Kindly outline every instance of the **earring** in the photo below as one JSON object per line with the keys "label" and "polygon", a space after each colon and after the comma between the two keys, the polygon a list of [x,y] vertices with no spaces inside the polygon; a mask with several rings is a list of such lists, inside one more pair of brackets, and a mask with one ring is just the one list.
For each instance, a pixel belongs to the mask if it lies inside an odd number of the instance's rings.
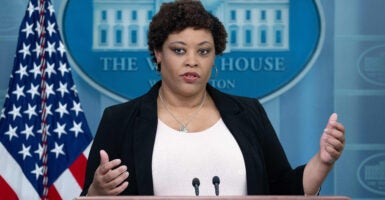
{"label": "earring", "polygon": [[211,77],[214,79],[217,78],[218,72],[218,68],[215,66],[212,67],[215,68],[215,75]]}
{"label": "earring", "polygon": [[160,63],[156,63],[156,74],[159,75],[160,75],[161,65]]}
{"label": "earring", "polygon": [[160,69],[159,65],[161,64],[157,63],[156,64],[156,71],[159,72],[159,67]]}

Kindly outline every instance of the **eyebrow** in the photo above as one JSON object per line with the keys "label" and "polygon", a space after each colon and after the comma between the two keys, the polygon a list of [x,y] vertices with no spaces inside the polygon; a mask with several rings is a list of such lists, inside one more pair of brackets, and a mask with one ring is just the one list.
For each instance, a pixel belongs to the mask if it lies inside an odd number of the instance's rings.
{"label": "eyebrow", "polygon": [[[207,44],[212,44],[212,43],[208,41],[205,41],[198,43],[198,46],[201,46]],[[181,41],[176,41],[174,42],[169,43],[172,44],[178,44],[187,45],[185,42]]]}

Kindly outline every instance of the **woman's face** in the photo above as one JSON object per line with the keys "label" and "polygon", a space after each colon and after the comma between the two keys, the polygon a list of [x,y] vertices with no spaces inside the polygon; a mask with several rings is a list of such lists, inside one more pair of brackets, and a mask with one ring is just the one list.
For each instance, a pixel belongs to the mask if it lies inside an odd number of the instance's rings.
{"label": "woman's face", "polygon": [[161,51],[155,51],[157,62],[161,64],[162,86],[165,89],[186,96],[192,95],[205,89],[207,83],[211,75],[211,70],[214,64],[215,56],[215,47],[212,35],[208,30],[201,29],[195,30],[192,28],[187,28],[179,32],[170,34],[163,45]]}

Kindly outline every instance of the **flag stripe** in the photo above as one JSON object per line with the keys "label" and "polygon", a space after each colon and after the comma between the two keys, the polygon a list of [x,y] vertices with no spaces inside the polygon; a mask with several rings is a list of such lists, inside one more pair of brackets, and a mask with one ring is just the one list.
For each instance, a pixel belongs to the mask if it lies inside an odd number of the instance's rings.
{"label": "flag stripe", "polygon": [[76,180],[78,185],[82,187],[84,185],[85,177],[84,175],[86,170],[87,159],[82,153],[73,163],[69,168],[73,176]]}
{"label": "flag stripe", "polygon": [[88,160],[88,158],[92,144],[92,140],[89,145],[87,147],[83,152],[83,154]]}
{"label": "flag stripe", "polygon": [[[60,199],[66,199],[62,197],[61,196],[57,190],[56,189],[54,185],[51,185],[48,190],[48,199],[53,199],[51,200]],[[67,193],[69,192],[68,190]]]}
{"label": "flag stripe", "polygon": [[0,176],[0,197],[3,199],[12,200],[16,200],[18,199],[17,195],[8,184],[7,181],[4,180],[2,176]]}
{"label": "flag stripe", "polygon": [[76,181],[69,170],[65,170],[60,178],[54,184],[60,194],[61,194],[63,200],[64,199],[72,199],[79,196],[81,192],[81,188]]}

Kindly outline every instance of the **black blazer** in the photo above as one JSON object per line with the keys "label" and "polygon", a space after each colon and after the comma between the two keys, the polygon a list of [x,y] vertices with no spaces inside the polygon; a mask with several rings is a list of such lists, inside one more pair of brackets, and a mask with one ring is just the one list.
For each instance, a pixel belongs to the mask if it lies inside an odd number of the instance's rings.
{"label": "black blazer", "polygon": [[[282,147],[270,122],[262,106],[257,99],[229,95],[219,91],[208,84],[206,89],[214,101],[224,122],[234,137],[240,147],[245,161],[247,182],[247,191],[249,195],[270,195],[291,194],[300,195],[304,194],[302,180],[304,165],[292,170]],[[162,82],[158,82],[144,95],[128,102],[112,106],[105,109],[91,148],[88,160],[84,188],[81,195],[86,194],[93,179],[94,173],[100,162],[99,152],[102,148],[109,154],[110,160],[118,158],[122,160],[122,164],[126,165],[130,174],[128,179],[129,185],[121,195],[154,195],[152,175],[152,156],[157,126],[157,95]]]}

